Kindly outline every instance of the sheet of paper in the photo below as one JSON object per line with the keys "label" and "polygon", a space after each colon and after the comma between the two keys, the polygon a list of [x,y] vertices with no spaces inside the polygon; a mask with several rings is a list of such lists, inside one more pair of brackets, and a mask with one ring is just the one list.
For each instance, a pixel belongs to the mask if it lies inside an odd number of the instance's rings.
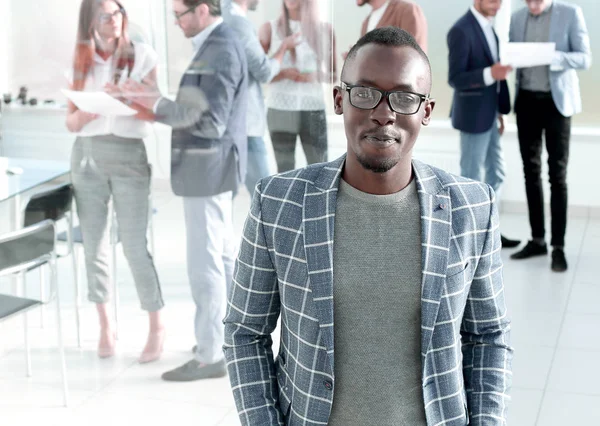
{"label": "sheet of paper", "polygon": [[90,113],[97,114],[103,116],[129,116],[134,115],[138,112],[106,93],[98,91],[96,92],[91,92],[75,91],[63,89],[62,93],[81,110]]}
{"label": "sheet of paper", "polygon": [[514,68],[523,68],[546,65],[550,65],[553,59],[555,52],[555,43],[503,43],[500,47],[500,62],[504,65],[510,65]]}

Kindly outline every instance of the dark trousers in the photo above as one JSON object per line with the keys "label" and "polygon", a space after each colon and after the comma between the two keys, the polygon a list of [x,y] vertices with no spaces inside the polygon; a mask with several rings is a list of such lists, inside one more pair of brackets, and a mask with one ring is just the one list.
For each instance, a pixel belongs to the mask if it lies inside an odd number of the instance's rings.
{"label": "dark trousers", "polygon": [[543,145],[542,138],[544,134],[548,156],[549,178],[551,190],[551,246],[564,246],[567,218],[568,195],[567,186],[567,169],[569,153],[571,126],[571,118],[562,116],[557,109],[550,93],[519,90],[515,107],[520,148],[522,158],[529,213],[529,218],[533,239],[545,239],[544,198],[541,174],[542,165],[541,160]]}
{"label": "dark trousers", "polygon": [[327,147],[328,149],[326,116],[324,110],[308,111],[288,111],[268,109],[267,120],[277,166],[279,173],[295,169],[295,150],[297,137],[299,136],[308,164],[318,163],[327,161]]}

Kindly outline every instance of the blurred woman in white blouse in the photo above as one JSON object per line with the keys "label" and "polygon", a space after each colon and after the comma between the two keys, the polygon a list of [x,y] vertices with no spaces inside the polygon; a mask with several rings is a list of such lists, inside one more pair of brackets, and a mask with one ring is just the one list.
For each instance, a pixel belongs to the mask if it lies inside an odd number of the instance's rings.
{"label": "blurred woman in white blouse", "polygon": [[299,135],[308,164],[327,161],[327,128],[323,85],[331,83],[336,79],[336,53],[334,33],[331,25],[320,20],[317,0],[282,0],[282,14],[276,20],[265,23],[260,29],[259,36],[262,45],[266,53],[277,51],[285,38],[293,34],[300,33],[300,43],[285,54],[279,74],[269,84],[267,100],[267,121],[279,173],[296,168],[295,153],[296,140]]}
{"label": "blurred woman in white blouse", "polygon": [[[141,363],[157,360],[163,351],[164,331],[160,311],[164,304],[155,265],[147,247],[147,234],[150,182],[150,171],[143,139],[149,134],[151,113],[140,110],[136,116],[98,116],[79,110],[74,104],[69,104],[66,127],[77,136],[71,154],[72,180],[82,234],[88,283],[88,299],[96,304],[101,330],[97,354],[103,358],[113,356],[115,349],[115,337],[109,313],[109,236],[110,222],[108,205],[111,199],[115,209],[122,246],[135,282],[142,309],[149,313],[149,333],[146,345],[139,359]],[[156,80],[157,55],[149,45],[130,41],[127,33],[128,17],[121,3],[115,0],[83,0],[81,4],[73,70],[72,90],[118,92],[118,85],[129,78],[137,80],[148,79]]]}

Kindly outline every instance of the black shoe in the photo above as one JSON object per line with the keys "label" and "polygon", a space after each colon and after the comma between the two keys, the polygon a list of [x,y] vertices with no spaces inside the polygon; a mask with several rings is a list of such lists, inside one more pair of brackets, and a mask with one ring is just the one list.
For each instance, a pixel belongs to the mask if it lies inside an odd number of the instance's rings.
{"label": "black shoe", "polygon": [[512,240],[507,238],[502,235],[501,236],[501,240],[502,248],[512,248],[516,247],[520,244],[520,240]]}
{"label": "black shoe", "polygon": [[555,248],[552,253],[552,260],[551,267],[552,271],[557,272],[565,272],[567,269],[567,263],[563,249]]}
{"label": "black shoe", "polygon": [[521,250],[511,255],[510,258],[519,260],[522,259],[526,259],[534,256],[547,255],[548,251],[546,244],[540,244],[533,241],[529,241],[525,247]]}

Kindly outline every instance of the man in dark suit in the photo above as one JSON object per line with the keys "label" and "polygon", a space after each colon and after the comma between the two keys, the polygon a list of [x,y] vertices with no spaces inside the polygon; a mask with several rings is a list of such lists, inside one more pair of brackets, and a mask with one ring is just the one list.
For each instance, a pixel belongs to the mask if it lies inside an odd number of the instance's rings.
{"label": "man in dark suit", "polygon": [[[447,40],[449,51],[449,85],[455,89],[451,112],[452,126],[460,131],[461,141],[461,175],[479,181],[487,182],[498,194],[500,190],[505,176],[505,167],[500,138],[504,130],[503,114],[510,113],[510,101],[506,78],[512,68],[504,66],[499,63],[499,48],[498,39],[493,28],[493,19],[501,6],[501,0],[475,0],[469,11],[455,23],[448,33]],[[516,247],[520,241],[510,240],[502,236],[502,247]]]}
{"label": "man in dark suit", "polygon": [[[247,86],[247,64],[244,51],[234,31],[224,23],[221,14],[220,0],[173,0],[173,10],[176,20],[186,37],[191,38],[195,49],[194,59],[182,78],[177,98],[174,102],[157,95],[156,89],[129,81],[127,89],[133,93],[132,100],[154,110],[156,121],[172,126],[171,183],[174,193],[183,197],[187,235],[188,273],[193,297],[196,305],[195,330],[196,337],[195,358],[180,367],[163,374],[163,379],[171,381],[187,381],[224,376],[226,371],[222,349],[224,332],[222,321],[225,314],[226,290],[231,283],[236,252],[232,216],[232,194],[245,178],[247,144],[246,131]],[[144,96],[135,96],[139,91]]]}
{"label": "man in dark suit", "polygon": [[567,177],[571,130],[571,117],[583,110],[577,70],[590,68],[592,60],[589,36],[582,9],[575,5],[554,0],[528,0],[525,6],[512,15],[510,30],[510,42],[554,42],[557,50],[550,65],[519,69],[517,74],[515,108],[519,142],[522,159],[532,239],[522,249],[512,255],[511,259],[526,259],[534,256],[547,255],[543,189],[541,176],[543,143],[544,137],[548,158],[548,168],[551,193],[550,201],[551,219],[551,240],[552,252],[551,269],[556,272],[565,272],[568,266],[564,250],[567,221],[568,198]]}

